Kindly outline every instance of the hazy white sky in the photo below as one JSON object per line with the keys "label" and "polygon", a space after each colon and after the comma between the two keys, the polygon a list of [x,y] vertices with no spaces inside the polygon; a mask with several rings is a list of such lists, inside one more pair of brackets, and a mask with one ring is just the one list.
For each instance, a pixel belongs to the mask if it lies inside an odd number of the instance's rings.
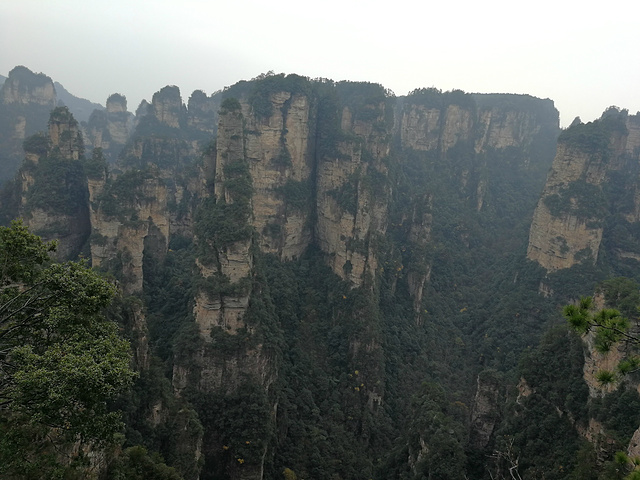
{"label": "hazy white sky", "polygon": [[50,76],[74,94],[104,104],[109,94],[116,92],[127,95],[129,111],[165,85],[179,85],[185,102],[194,89],[202,89],[208,94],[243,79],[249,79],[269,70],[337,80],[361,80],[380,83],[400,96],[417,87],[435,87],[443,90],[460,89],[470,92],[525,93],[554,100],[564,127],[579,115],[586,122],[598,117],[610,104],[629,109],[631,114],[640,110],[640,24],[634,0],[611,0],[599,3],[569,0],[522,2],[511,0],[421,0],[325,0],[313,3],[302,0],[0,0],[0,74],[6,75],[16,64]]}

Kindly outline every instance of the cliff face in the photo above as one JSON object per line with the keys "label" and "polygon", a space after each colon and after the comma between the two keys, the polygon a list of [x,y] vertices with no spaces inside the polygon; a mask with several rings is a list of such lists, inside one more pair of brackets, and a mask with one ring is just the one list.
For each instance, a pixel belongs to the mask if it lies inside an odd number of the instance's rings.
{"label": "cliff face", "polygon": [[[167,204],[169,193],[162,179],[148,175],[139,175],[124,172],[121,176],[109,178],[109,183],[104,179],[92,179],[89,183],[89,193],[92,204],[91,213],[92,236],[91,241],[91,254],[93,265],[114,268],[121,271],[121,284],[125,294],[129,295],[142,292],[143,280],[143,258],[145,254],[145,248],[151,236],[155,238],[153,245],[158,251],[153,253],[162,258],[168,247],[170,220]],[[109,265],[109,261],[117,263]]]}
{"label": "cliff face", "polygon": [[153,114],[160,124],[163,124],[171,128],[179,128],[184,121],[186,114],[186,110],[182,102],[179,89],[175,86],[166,86],[153,95],[151,106]]}
{"label": "cliff face", "polygon": [[[637,222],[637,196],[638,126],[640,118],[610,109],[601,119],[586,125],[580,124],[573,125],[561,135],[556,156],[542,195],[535,212],[531,226],[527,256],[538,263],[550,272],[568,268],[585,261],[597,263],[604,236],[611,234],[614,225],[606,219],[618,214],[623,215],[628,224]],[[614,241],[610,246],[619,258],[638,259],[636,250],[626,251],[620,240]],[[626,177],[620,183],[620,177]],[[620,197],[628,199],[623,202]]]}
{"label": "cliff face", "polygon": [[94,110],[90,117],[86,129],[87,137],[90,148],[101,148],[105,156],[109,162],[114,163],[117,157],[129,138],[130,134],[130,127],[132,123],[132,115],[127,110],[127,102],[124,96],[117,94],[112,94],[107,100],[105,110]]}
{"label": "cliff face", "polygon": [[[88,185],[91,203],[91,222],[92,228],[91,251],[93,264],[120,272],[123,289],[129,294],[142,292],[144,278],[143,265],[145,257],[153,258],[155,262],[161,262],[169,249],[169,241],[172,236],[192,236],[192,200],[204,195],[204,178],[201,170],[191,164],[194,153],[191,144],[179,135],[174,134],[157,137],[149,134],[149,126],[142,123],[122,149],[122,160],[111,170],[104,162],[108,159],[96,160],[99,164],[94,175],[89,175]],[[180,98],[178,90],[169,89],[168,105],[162,102],[163,95],[156,94],[154,111],[166,112],[159,116],[150,112],[151,117],[145,121],[161,126],[170,126],[160,121],[164,119],[173,124],[174,119],[168,112],[175,110],[175,100]],[[108,104],[109,115],[115,115],[123,121],[126,113],[126,103],[122,97],[112,95]],[[125,125],[121,122],[110,128],[117,130]]]}
{"label": "cliff face", "polygon": [[37,134],[29,138],[25,145],[27,149],[27,158],[19,174],[21,181],[21,198],[20,215],[24,217],[28,226],[45,239],[58,241],[57,255],[59,259],[68,259],[77,256],[84,246],[90,231],[87,198],[87,189],[82,172],[81,159],[84,152],[84,145],[77,121],[66,107],[58,107],[52,111],[49,120],[49,130],[47,135]]}
{"label": "cliff face", "polygon": [[9,76],[0,89],[0,116],[3,120],[0,129],[0,182],[11,179],[17,171],[23,156],[22,143],[25,138],[37,132],[46,130],[50,111],[56,107],[57,101],[53,80],[44,74],[36,74],[24,67],[15,67],[9,74]]}
{"label": "cliff face", "polygon": [[[335,152],[319,158],[317,176],[317,240],[321,249],[328,254],[329,265],[335,273],[355,286],[361,286],[367,275],[372,279],[376,277],[377,263],[376,253],[372,247],[377,237],[384,235],[387,225],[388,192],[386,188],[386,167],[381,161],[389,155],[390,132],[379,125],[384,125],[385,102],[372,102],[358,107],[363,111],[369,112],[366,117],[352,107],[345,106],[341,111],[340,124],[344,138],[337,143]],[[378,128],[373,127],[377,122]]]}
{"label": "cliff face", "polygon": [[451,92],[448,101],[457,103],[443,104],[443,99],[437,98],[437,93],[430,89],[415,91],[407,100],[400,121],[401,146],[423,151],[438,150],[444,152],[459,142],[472,142],[477,153],[491,149],[504,149],[509,147],[530,148],[535,142],[538,135],[546,130],[553,130],[553,104],[550,100],[543,101],[524,95],[465,95],[461,92]]}
{"label": "cliff face", "polygon": [[[145,299],[144,308],[131,309],[138,364],[151,375],[150,343],[171,373],[172,397],[150,400],[146,413],[155,427],[168,424],[172,402],[190,403],[205,429],[189,441],[193,459],[203,458],[202,477],[261,478],[299,444],[311,444],[327,458],[335,457],[355,468],[360,459],[383,455],[389,447],[375,429],[405,415],[407,402],[435,361],[465,344],[460,337],[452,348],[435,339],[458,335],[436,325],[450,313],[464,315],[465,304],[433,310],[437,296],[470,282],[465,271],[473,252],[485,243],[484,259],[498,258],[483,224],[494,225],[497,217],[522,217],[529,207],[528,201],[514,207],[504,189],[535,191],[548,164],[539,146],[554,143],[558,116],[551,102],[532,98],[471,96],[460,92],[419,91],[405,98],[395,98],[378,85],[346,82],[313,81],[295,76],[268,76],[209,97],[196,90],[184,107],[177,87],[166,87],[138,109],[134,123],[129,121],[124,97],[111,95],[105,112],[94,114],[87,130],[94,151],[84,159],[73,125],[54,122],[43,148],[82,165],[84,215],[75,210],[70,217],[83,226],[93,266],[112,272],[125,294]],[[495,398],[487,386],[480,386],[474,410],[478,449],[487,445],[492,434]],[[40,179],[25,170],[23,207],[39,222],[58,221],[55,213],[32,207]],[[315,477],[317,458],[291,457],[302,477]],[[319,428],[343,432],[339,448],[314,433]],[[38,142],[33,141],[30,162],[39,165]],[[415,460],[428,457],[426,436]],[[398,380],[394,375],[405,362],[412,366]],[[438,409],[456,416],[445,401]],[[403,351],[409,339],[415,344],[411,353]],[[344,453],[351,448],[357,452],[351,460]],[[459,264],[450,260],[461,251]]]}
{"label": "cliff face", "polygon": [[501,403],[504,401],[501,383],[495,375],[485,371],[482,375],[478,376],[477,383],[476,393],[473,401],[471,413],[471,431],[469,443],[472,447],[480,450],[486,447],[491,440],[494,430],[499,424],[502,413]]}
{"label": "cliff face", "polygon": [[200,90],[196,90],[191,95],[188,102],[188,108],[187,123],[188,127],[202,133],[204,138],[210,138],[216,135],[218,122],[219,98],[213,96],[207,97],[205,93]]}
{"label": "cliff face", "polygon": [[[213,230],[214,239],[202,233],[197,240],[207,247],[208,258],[197,260],[202,277],[214,281],[216,276],[236,287],[237,293],[229,295],[224,292],[212,295],[202,291],[198,293],[194,310],[196,321],[205,340],[212,339],[212,329],[221,329],[231,335],[235,335],[242,328],[246,328],[243,318],[249,303],[249,290],[246,285],[250,278],[253,262],[253,256],[250,252],[251,240],[247,234],[247,226],[242,224],[249,221],[249,200],[245,192],[233,188],[233,183],[239,183],[241,188],[249,188],[243,136],[244,127],[243,114],[238,110],[224,112],[221,116],[218,138],[218,153],[215,160],[215,185],[214,189],[216,206],[221,209],[220,215],[233,218],[225,218],[236,225],[219,224],[220,230],[225,227],[230,230],[228,238],[222,237],[222,232]],[[236,226],[236,231],[231,230]]]}
{"label": "cliff face", "polygon": [[[215,154],[206,160],[212,189],[195,228],[200,251],[196,263],[202,282],[197,290],[193,312],[204,346],[194,358],[197,369],[184,363],[174,367],[173,384],[180,391],[187,391],[190,382],[209,395],[236,392],[247,381],[272,395],[274,382],[282,373],[282,364],[262,335],[266,320],[256,324],[251,304],[259,298],[262,255],[268,254],[284,262],[302,257],[311,246],[319,248],[329,268],[353,290],[354,304],[342,322],[350,329],[344,340],[349,367],[359,381],[351,390],[361,398],[344,400],[360,413],[367,411],[376,416],[385,398],[383,341],[371,293],[383,277],[393,283],[405,282],[418,318],[423,314],[423,297],[432,269],[434,209],[450,201],[440,187],[409,199],[405,192],[413,186],[397,170],[397,163],[416,157],[420,169],[436,172],[436,166],[443,164],[458,200],[477,212],[496,208],[494,181],[488,173],[492,151],[513,151],[513,168],[525,174],[545,169],[535,151],[540,143],[553,142],[558,117],[551,103],[527,98],[543,112],[528,110],[528,105],[492,105],[488,99],[479,108],[469,96],[450,104],[440,98],[438,107],[426,108],[418,96],[395,105],[378,86],[362,85],[368,95],[351,98],[352,84],[338,84],[332,94],[320,88],[271,88],[258,94],[233,96],[232,90],[221,104]],[[494,427],[497,406],[478,400],[478,446],[487,445]],[[220,432],[205,434],[205,449],[215,453],[221,447]],[[389,228],[406,243],[385,250],[385,238]],[[249,478],[260,478],[264,460],[254,461]],[[352,295],[345,290],[341,297],[348,305]],[[401,150],[393,150],[393,139],[399,140]],[[474,240],[467,236],[461,239],[469,245]]]}
{"label": "cliff face", "polygon": [[[442,203],[451,204],[462,201],[464,208],[473,208],[482,218],[510,208],[502,204],[504,195],[514,195],[507,177],[529,176],[532,183],[518,185],[520,198],[536,199],[541,185],[539,181],[549,164],[544,159],[550,155],[557,130],[557,114],[550,100],[540,100],[524,95],[470,95],[457,91],[442,94],[432,89],[422,89],[414,92],[402,101],[396,112],[398,133],[403,151],[424,158],[418,168],[424,171],[426,182],[432,182],[430,189],[411,198],[412,209],[400,219],[402,229],[407,232],[408,247],[412,253],[405,267],[410,290],[413,296],[416,314],[420,314],[424,288],[431,276],[433,250],[439,241],[433,239],[434,225],[434,210],[448,209]],[[466,248],[475,240],[465,233],[459,238]],[[447,233],[441,231],[438,236],[449,236],[451,232]],[[464,230],[462,224],[455,229]]]}
{"label": "cliff face", "polygon": [[56,104],[56,92],[52,80],[44,74],[35,74],[25,67],[15,67],[9,74],[9,76],[3,85],[0,95],[0,100],[4,105],[15,104],[20,104],[24,105],[33,104],[45,106],[51,109],[55,108]]}
{"label": "cliff face", "polygon": [[[274,114],[267,119],[258,118],[254,115],[247,115],[246,155],[249,165],[253,188],[252,205],[253,225],[256,231],[261,233],[260,244],[263,251],[275,254],[283,260],[290,260],[298,257],[305,251],[311,240],[308,213],[305,202],[309,198],[311,175],[313,164],[310,123],[310,99],[303,95],[294,95],[288,92],[279,92],[270,97]],[[285,190],[294,186],[300,190],[298,203],[286,197]],[[244,111],[248,113],[248,107],[244,106]]]}

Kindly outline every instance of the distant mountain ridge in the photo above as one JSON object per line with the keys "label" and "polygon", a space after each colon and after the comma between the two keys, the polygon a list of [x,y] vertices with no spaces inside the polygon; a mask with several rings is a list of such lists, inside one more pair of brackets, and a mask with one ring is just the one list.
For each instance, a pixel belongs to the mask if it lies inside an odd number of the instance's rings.
{"label": "distant mountain ridge", "polygon": [[89,120],[91,113],[95,110],[105,110],[104,106],[86,99],[78,97],[72,94],[67,90],[58,82],[54,82],[55,87],[58,100],[58,106],[67,106],[78,122],[86,122]]}
{"label": "distant mountain ridge", "polygon": [[11,179],[16,172],[20,163],[24,157],[22,142],[29,136],[37,132],[42,132],[47,128],[48,116],[53,109],[58,106],[67,106],[75,119],[81,123],[87,123],[93,111],[105,111],[104,106],[76,96],[71,94],[59,83],[55,82],[47,75],[40,73],[35,73],[23,66],[18,66],[10,71],[8,77],[0,76],[0,183]]}

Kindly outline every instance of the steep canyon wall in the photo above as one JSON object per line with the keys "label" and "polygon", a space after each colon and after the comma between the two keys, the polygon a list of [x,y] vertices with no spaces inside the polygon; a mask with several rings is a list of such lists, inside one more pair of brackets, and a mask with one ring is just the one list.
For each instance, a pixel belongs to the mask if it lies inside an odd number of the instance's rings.
{"label": "steep canyon wall", "polygon": [[[438,283],[445,277],[442,267],[456,251],[469,251],[492,242],[490,231],[480,226],[509,211],[508,221],[531,212],[530,200],[514,206],[504,185],[537,199],[558,133],[558,115],[551,101],[513,95],[479,95],[423,89],[398,99],[376,84],[308,80],[302,77],[277,75],[239,84],[210,97],[197,90],[185,107],[177,87],[164,87],[132,117],[122,96],[109,96],[106,112],[93,114],[83,133],[70,122],[63,127],[54,122],[39,151],[36,140],[21,174],[22,211],[35,230],[60,240],[62,257],[85,253],[95,266],[113,273],[124,293],[144,300],[135,315],[141,363],[149,371],[152,339],[169,372],[173,399],[155,400],[146,415],[158,426],[169,421],[168,410],[176,397],[194,407],[203,426],[202,434],[191,439],[191,472],[201,469],[200,477],[261,478],[285,461],[282,452],[296,450],[286,442],[320,441],[309,432],[296,432],[293,419],[317,408],[334,429],[343,423],[358,452],[384,451],[384,442],[375,435],[376,427],[392,422],[389,404],[403,412],[398,396],[414,394],[417,383],[405,380],[389,391],[397,361],[389,344],[390,318],[402,318],[402,328],[420,337],[433,317],[428,292],[441,287],[431,285],[434,269]],[[67,194],[79,207],[59,213],[52,205],[38,209],[39,182],[54,150],[69,168]],[[290,457],[298,470],[311,471],[318,460]],[[422,353],[413,362],[420,373],[435,354]],[[306,271],[304,281],[290,282],[288,268]],[[480,442],[485,446],[494,426],[480,425]],[[392,315],[394,294],[409,301]],[[299,382],[305,395],[296,395],[283,386]],[[236,407],[247,401],[255,415],[247,417]],[[333,446],[320,442],[317,447],[328,456]],[[175,296],[180,298],[180,308],[168,302]],[[94,150],[85,156],[84,143]]]}

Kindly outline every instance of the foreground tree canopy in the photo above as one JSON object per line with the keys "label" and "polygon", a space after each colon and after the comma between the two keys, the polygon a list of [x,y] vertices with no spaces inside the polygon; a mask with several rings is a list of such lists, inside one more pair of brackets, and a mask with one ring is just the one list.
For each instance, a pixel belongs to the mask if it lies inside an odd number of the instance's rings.
{"label": "foreground tree canopy", "polygon": [[593,297],[582,297],[578,303],[565,306],[564,315],[572,328],[579,334],[594,333],[594,346],[601,354],[621,346],[625,351],[625,358],[616,366],[616,371],[603,370],[597,373],[598,380],[604,384],[615,382],[623,376],[635,371],[640,367],[640,356],[636,355],[640,344],[640,336],[637,329],[638,309],[640,305],[640,295],[637,282],[622,277],[604,281],[601,288],[607,304],[614,308],[602,308],[596,312]]}
{"label": "foreground tree canopy", "polygon": [[[631,279],[620,277],[604,281],[599,289],[608,308],[596,309],[594,297],[582,297],[579,302],[564,307],[563,313],[572,329],[582,335],[592,335],[594,349],[602,354],[617,349],[622,355],[614,370],[600,370],[595,376],[603,386],[621,381],[628,375],[638,371],[640,367],[640,335],[638,329],[638,314],[640,307],[640,291],[638,283]],[[615,455],[616,473],[628,473],[624,480],[640,480],[640,458],[630,458],[626,452],[618,451]]]}
{"label": "foreground tree canopy", "polygon": [[134,374],[130,367],[129,343],[118,336],[117,324],[105,320],[101,313],[116,293],[115,287],[92,271],[84,263],[70,262],[61,264],[51,262],[49,255],[55,248],[55,243],[45,243],[16,220],[9,228],[0,226],[0,472],[27,476],[41,467],[42,462],[56,463],[55,455],[44,455],[43,451],[51,450],[52,444],[110,442],[121,427],[119,414],[107,410],[107,402],[130,386]]}

